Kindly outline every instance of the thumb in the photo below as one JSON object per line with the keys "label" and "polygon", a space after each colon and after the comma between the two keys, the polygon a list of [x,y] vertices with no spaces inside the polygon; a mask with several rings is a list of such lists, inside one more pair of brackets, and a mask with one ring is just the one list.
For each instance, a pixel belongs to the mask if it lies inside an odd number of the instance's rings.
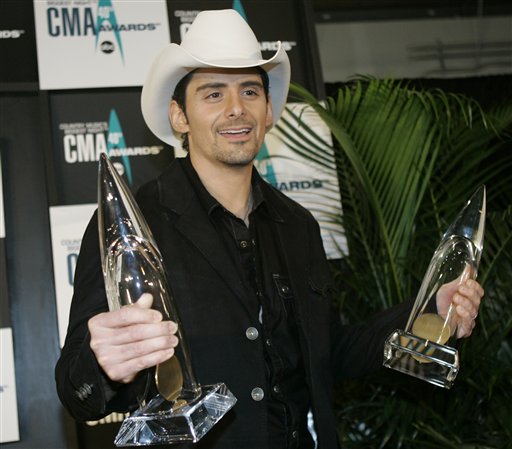
{"label": "thumb", "polygon": [[153,298],[152,294],[148,293],[143,293],[139,298],[133,305],[137,307],[147,309],[151,308],[153,302]]}

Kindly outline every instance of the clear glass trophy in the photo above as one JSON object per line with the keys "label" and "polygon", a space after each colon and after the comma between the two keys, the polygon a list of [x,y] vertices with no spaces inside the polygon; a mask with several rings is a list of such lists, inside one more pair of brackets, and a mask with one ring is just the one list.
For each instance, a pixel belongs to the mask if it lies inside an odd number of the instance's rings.
{"label": "clear glass trophy", "polygon": [[421,285],[407,323],[405,330],[396,330],[387,338],[384,348],[384,366],[391,368],[445,388],[451,388],[459,370],[459,357],[457,349],[457,327],[455,321],[455,305],[451,305],[447,312],[442,315],[438,313],[436,303],[437,295],[453,295],[460,284],[470,278],[475,280],[483,247],[486,207],[486,191],[483,185],[474,194],[444,234],[439,245],[435,251]]}
{"label": "clear glass trophy", "polygon": [[178,324],[179,345],[175,348],[175,356],[155,368],[155,382],[158,392],[154,397],[144,399],[139,408],[123,422],[114,442],[116,446],[138,446],[184,442],[196,442],[210,430],[236,403],[236,398],[223,383],[201,386],[196,379],[192,365],[188,346],[168,281],[162,259],[151,232],[130,191],[106,155],[100,156],[98,183],[98,217],[100,250],[107,297],[110,311],[138,301],[143,295],[152,295],[152,308],[160,311],[165,320],[172,320]]}

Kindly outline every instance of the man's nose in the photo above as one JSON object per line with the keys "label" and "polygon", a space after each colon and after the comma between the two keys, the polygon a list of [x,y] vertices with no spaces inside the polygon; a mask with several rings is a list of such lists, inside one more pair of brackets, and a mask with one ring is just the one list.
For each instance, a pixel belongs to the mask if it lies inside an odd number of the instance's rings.
{"label": "man's nose", "polygon": [[241,98],[237,95],[233,95],[228,98],[228,101],[226,107],[226,115],[231,119],[235,119],[240,117],[244,115],[245,111],[243,103]]}

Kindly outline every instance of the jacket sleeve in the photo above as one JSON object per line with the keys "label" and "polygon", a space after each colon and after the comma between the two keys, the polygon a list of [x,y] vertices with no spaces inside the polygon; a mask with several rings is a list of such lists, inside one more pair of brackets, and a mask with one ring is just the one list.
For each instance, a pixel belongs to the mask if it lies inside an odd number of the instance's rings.
{"label": "jacket sleeve", "polygon": [[342,325],[341,314],[335,304],[334,297],[337,292],[333,285],[329,267],[327,263],[318,224],[317,223],[313,232],[312,259],[315,265],[310,268],[310,272],[315,273],[314,277],[319,280],[318,291],[321,291],[330,305],[329,334],[331,352],[330,356],[334,380],[341,380],[363,376],[380,368],[383,362],[384,343],[389,334],[398,328],[403,328],[407,321],[413,302],[408,301],[381,312],[362,323],[351,325]]}
{"label": "jacket sleeve", "polygon": [[386,339],[394,330],[405,326],[412,307],[412,301],[407,301],[377,314],[363,323],[352,325],[342,325],[339,312],[333,312],[331,323],[331,338],[333,375],[336,380],[341,380],[358,377],[377,371],[382,365],[384,357],[384,344]]}
{"label": "jacket sleeve", "polygon": [[60,400],[73,417],[80,420],[98,419],[113,411],[125,412],[135,407],[137,395],[141,393],[145,385],[145,377],[142,373],[132,384],[125,385],[111,381],[102,371],[90,347],[90,336],[88,330],[88,320],[96,314],[108,311],[108,307],[101,266],[99,247],[97,217],[96,212],[90,222],[83,237],[74,277],[74,291],[65,343],[55,369],[57,390]]}

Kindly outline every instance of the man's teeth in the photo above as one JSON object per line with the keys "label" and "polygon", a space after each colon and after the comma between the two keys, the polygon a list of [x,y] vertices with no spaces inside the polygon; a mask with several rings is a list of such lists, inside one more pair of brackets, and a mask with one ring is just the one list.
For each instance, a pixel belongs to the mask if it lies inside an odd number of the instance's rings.
{"label": "man's teeth", "polygon": [[221,131],[221,134],[244,134],[249,132],[251,130],[248,128],[244,128],[246,129],[232,130],[225,130]]}

